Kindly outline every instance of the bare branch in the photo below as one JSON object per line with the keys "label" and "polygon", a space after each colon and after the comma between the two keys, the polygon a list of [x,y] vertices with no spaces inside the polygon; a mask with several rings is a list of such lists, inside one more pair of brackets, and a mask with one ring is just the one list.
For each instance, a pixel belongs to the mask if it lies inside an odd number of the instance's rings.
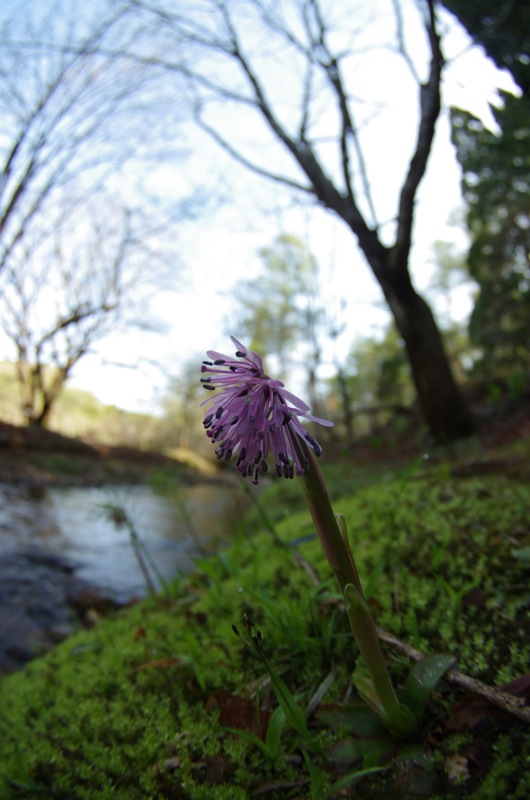
{"label": "bare branch", "polygon": [[418,72],[405,44],[404,29],[403,18],[400,0],[392,0],[396,22],[396,32],[397,36],[398,50],[408,67],[416,83],[420,84],[420,80]]}
{"label": "bare branch", "polygon": [[[83,180],[85,196],[96,189],[98,182],[111,163],[115,172],[132,155],[134,138],[115,149],[115,136],[123,137],[119,114],[146,83],[147,78],[127,70],[112,57],[102,55],[103,45],[125,14],[124,8],[114,11],[83,36],[74,35],[73,29],[59,34],[57,19],[52,15],[44,21],[40,30],[23,30],[5,27],[0,35],[1,54],[0,81],[0,113],[4,118],[3,139],[0,148],[0,272],[7,263],[36,217],[57,192],[73,181]],[[12,74],[16,74],[17,87],[13,87]]]}
{"label": "bare branch", "polygon": [[420,85],[420,116],[415,149],[409,164],[408,171],[400,193],[396,241],[393,250],[392,263],[394,267],[405,265],[410,250],[416,193],[420,182],[424,176],[434,137],[435,127],[441,108],[440,86],[443,63],[440,40],[437,31],[433,0],[425,0],[427,11],[425,26],[431,52],[429,77],[426,83]]}
{"label": "bare branch", "polygon": [[273,172],[262,167],[258,164],[248,159],[238,150],[214,128],[204,121],[201,115],[201,111],[198,107],[195,112],[195,119],[200,128],[206,132],[216,143],[236,161],[258,175],[282,184],[298,191],[313,195],[314,191],[311,185],[304,185],[295,181],[280,173]]}
{"label": "bare branch", "polygon": [[30,421],[41,424],[45,421],[64,383],[75,366],[97,339],[101,338],[115,322],[115,317],[134,286],[134,274],[127,277],[133,244],[131,215],[129,210],[118,210],[102,203],[102,197],[89,220],[83,209],[67,203],[52,232],[52,237],[41,241],[37,236],[33,250],[26,236],[23,262],[11,264],[4,274],[4,293],[0,299],[2,327],[17,351],[17,372],[22,391],[24,409]]}
{"label": "bare branch", "polygon": [[310,0],[318,28],[318,39],[316,44],[325,57],[320,63],[335,94],[341,117],[340,146],[342,158],[342,166],[343,178],[350,203],[355,203],[353,185],[353,177],[351,172],[349,154],[349,138],[353,142],[360,174],[361,182],[372,219],[372,225],[377,229],[377,216],[368,178],[367,169],[363,151],[361,147],[359,137],[348,102],[347,94],[341,72],[339,58],[332,54],[327,43],[326,29],[319,6],[318,0]]}

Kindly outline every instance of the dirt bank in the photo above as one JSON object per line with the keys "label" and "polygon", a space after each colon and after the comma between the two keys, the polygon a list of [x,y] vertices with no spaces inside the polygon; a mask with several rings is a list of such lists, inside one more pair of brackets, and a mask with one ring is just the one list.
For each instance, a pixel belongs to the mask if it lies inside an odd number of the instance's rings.
{"label": "dirt bank", "polygon": [[155,469],[173,471],[178,482],[191,483],[199,479],[198,474],[187,465],[159,453],[142,451],[126,447],[112,447],[63,436],[57,433],[35,427],[23,428],[0,422],[0,483],[18,483],[43,486],[56,485],[66,486],[87,485],[95,486],[120,483],[143,483],[151,471]]}

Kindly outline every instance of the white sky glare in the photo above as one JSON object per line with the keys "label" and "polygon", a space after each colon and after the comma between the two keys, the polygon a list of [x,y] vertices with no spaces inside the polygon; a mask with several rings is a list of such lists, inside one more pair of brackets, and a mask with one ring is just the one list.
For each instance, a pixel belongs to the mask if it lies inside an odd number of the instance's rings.
{"label": "white sky glare", "polygon": [[[184,164],[159,166],[145,178],[145,186],[155,185],[159,194],[181,188],[183,196],[195,185],[218,187],[220,182],[223,196],[233,198],[175,226],[175,238],[183,267],[175,271],[174,289],[165,289],[155,297],[151,309],[167,330],[163,335],[134,331],[109,336],[98,345],[95,353],[79,363],[69,385],[89,390],[106,403],[130,410],[155,413],[168,376],[178,374],[182,364],[197,354],[199,360],[206,349],[230,351],[229,334],[239,335],[226,323],[232,309],[230,291],[237,281],[257,274],[261,268],[257,250],[270,245],[279,234],[286,232],[304,240],[322,268],[322,282],[328,307],[335,308],[343,296],[347,301],[347,326],[337,345],[337,355],[343,359],[357,337],[375,335],[389,318],[381,305],[382,295],[351,234],[344,225],[322,209],[303,207],[278,186],[247,172],[190,125],[186,145],[191,153]],[[364,140],[366,160],[370,168],[370,185],[380,220],[392,220],[395,214],[396,199],[415,137],[417,116],[417,92],[404,91],[404,78],[395,53],[380,49],[355,62],[354,74],[364,98],[375,98],[381,108],[371,122]],[[449,222],[450,214],[461,205],[460,174],[450,139],[449,115],[445,109],[437,125],[436,137],[427,172],[418,192],[411,264],[415,283],[421,292],[428,286],[432,273],[432,246],[436,240],[452,241],[465,250],[464,233]],[[495,68],[458,28],[443,41],[447,64],[443,88],[444,109],[457,104],[492,124],[488,103],[495,101],[497,87],[513,90],[511,78]],[[384,10],[365,38],[358,32],[354,43],[369,47],[375,37],[386,38],[393,5],[387,0],[364,0],[362,7],[370,17]],[[253,131],[231,116],[230,124],[251,139]],[[469,299],[463,298],[456,312],[462,317],[469,312]],[[412,51],[423,46],[421,38],[406,40]],[[0,355],[13,358],[6,343],[0,342]],[[405,15],[413,10],[405,2]],[[282,81],[281,69],[275,79]]]}

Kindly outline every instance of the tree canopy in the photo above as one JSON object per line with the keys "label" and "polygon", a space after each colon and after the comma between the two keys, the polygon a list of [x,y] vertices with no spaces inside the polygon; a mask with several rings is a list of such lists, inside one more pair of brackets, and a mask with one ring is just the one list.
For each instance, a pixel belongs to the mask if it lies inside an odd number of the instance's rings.
{"label": "tree canopy", "polygon": [[482,46],[498,67],[508,69],[516,82],[526,95],[530,96],[530,72],[529,68],[530,50],[530,6],[527,0],[473,0],[442,0],[444,6],[455,15],[465,27],[475,42]]}
{"label": "tree canopy", "polygon": [[[246,0],[236,3],[218,0],[175,6],[159,0],[122,0],[124,6],[138,11],[144,21],[145,37],[129,48],[129,57],[148,64],[165,65],[170,72],[183,77],[196,124],[236,161],[261,176],[316,203],[343,221],[351,232],[379,284],[403,340],[420,403],[432,434],[441,439],[470,433],[474,421],[453,375],[432,310],[413,286],[410,261],[418,189],[426,171],[441,106],[441,84],[444,59],[434,0],[384,4],[384,29],[389,41],[382,45],[372,26],[382,20],[367,3],[331,4],[313,0],[290,0],[280,3]],[[416,99],[416,128],[409,140],[409,152],[400,153],[401,179],[392,211],[381,214],[380,197],[388,198],[388,189],[376,198],[370,167],[380,172],[382,159],[392,154],[393,168],[396,162],[394,130],[383,131],[378,157],[368,158],[369,129],[383,106],[395,99],[390,88],[399,73],[400,97],[407,87],[409,99]],[[358,78],[359,60],[369,57],[386,78],[381,87],[386,96],[366,96],[363,82]]]}
{"label": "tree canopy", "polygon": [[469,207],[468,220],[472,241],[468,256],[469,271],[480,287],[470,322],[470,334],[473,342],[480,346],[489,366],[513,367],[520,363],[530,361],[530,127],[529,103],[504,93],[504,107],[492,110],[501,130],[496,134],[486,129],[480,121],[467,112],[454,109],[452,113],[453,137],[463,172],[464,197]]}
{"label": "tree canopy", "polygon": [[488,130],[483,123],[465,110],[453,109],[451,115],[453,140],[463,172],[462,182],[464,197],[468,207],[468,225],[471,236],[468,264],[470,273],[480,286],[470,323],[470,337],[482,352],[481,368],[509,370],[530,362],[530,51],[530,5],[519,0],[499,4],[488,0],[477,2],[462,2],[458,0],[444,0],[444,4],[457,15],[475,41],[481,44],[497,65],[507,68],[523,91],[520,97],[501,91],[499,105],[491,108],[497,127],[496,131]]}

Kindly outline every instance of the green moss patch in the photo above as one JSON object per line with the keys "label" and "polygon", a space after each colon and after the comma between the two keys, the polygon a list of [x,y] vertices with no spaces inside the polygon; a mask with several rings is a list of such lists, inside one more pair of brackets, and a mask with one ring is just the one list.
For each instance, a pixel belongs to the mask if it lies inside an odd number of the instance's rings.
{"label": "green moss patch", "polygon": [[[101,622],[93,631],[76,634],[50,653],[0,682],[0,797],[63,800],[166,798],[236,800],[262,796],[273,798],[325,797],[326,788],[344,773],[363,768],[362,761],[343,764],[313,756],[322,789],[309,772],[295,732],[284,729],[282,754],[274,763],[246,738],[226,731],[230,728],[263,736],[275,703],[266,672],[252,649],[233,635],[232,624],[240,626],[243,613],[249,614],[261,630],[268,659],[305,709],[326,678],[328,687],[320,702],[339,702],[352,695],[351,676],[357,657],[337,590],[305,511],[285,517],[275,528],[276,542],[255,513],[235,536],[230,548],[199,562],[192,577],[175,584],[171,596],[144,602]],[[454,654],[461,670],[490,684],[503,684],[530,670],[530,603],[528,549],[530,545],[530,493],[527,485],[496,476],[456,480],[439,469],[418,477],[410,474],[339,499],[334,507],[346,517],[361,576],[379,625],[426,653]],[[429,704],[425,725],[415,741],[394,750],[383,764],[384,771],[362,777],[329,796],[369,798],[405,797],[487,800],[520,800],[530,795],[530,725],[487,707],[479,708],[459,690],[442,683]],[[411,665],[386,647],[393,677],[399,684]],[[337,728],[321,729],[322,749],[344,739],[345,732]],[[311,715],[308,722],[317,732],[318,724]]]}

